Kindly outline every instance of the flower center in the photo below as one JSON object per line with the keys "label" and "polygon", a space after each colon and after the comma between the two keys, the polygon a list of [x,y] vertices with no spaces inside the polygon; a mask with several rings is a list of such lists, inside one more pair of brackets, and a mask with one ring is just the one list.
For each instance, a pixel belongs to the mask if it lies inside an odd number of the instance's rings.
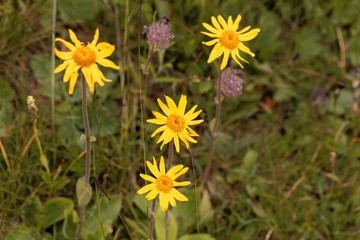
{"label": "flower center", "polygon": [[87,67],[96,62],[96,56],[95,52],[88,47],[80,47],[78,48],[77,48],[73,55],[73,59],[75,63],[79,66],[83,67]]}
{"label": "flower center", "polygon": [[166,175],[162,175],[158,177],[155,183],[156,183],[156,188],[161,192],[167,193],[170,192],[171,189],[173,189],[173,180],[169,177]]}
{"label": "flower center", "polygon": [[238,35],[233,31],[224,31],[220,37],[219,40],[222,46],[223,46],[228,49],[232,50],[238,47],[239,41]]}
{"label": "flower center", "polygon": [[177,132],[181,132],[185,127],[185,121],[184,117],[176,114],[171,114],[173,115],[168,116],[166,125],[173,131],[179,133]]}

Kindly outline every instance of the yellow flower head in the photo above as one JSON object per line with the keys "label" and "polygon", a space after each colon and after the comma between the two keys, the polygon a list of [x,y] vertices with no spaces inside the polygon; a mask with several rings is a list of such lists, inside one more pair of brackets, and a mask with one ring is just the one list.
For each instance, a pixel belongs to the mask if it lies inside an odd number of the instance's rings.
{"label": "yellow flower head", "polygon": [[59,41],[65,45],[70,51],[62,52],[55,48],[55,54],[61,59],[65,61],[54,70],[54,73],[58,73],[65,70],[63,81],[67,83],[70,79],[69,94],[73,94],[74,88],[78,78],[78,72],[81,67],[82,72],[85,77],[88,87],[91,93],[94,93],[95,83],[97,83],[101,86],[104,86],[104,82],[111,82],[111,80],[106,78],[100,70],[97,64],[117,70],[121,68],[106,58],[112,54],[115,48],[114,45],[104,42],[97,43],[99,36],[99,30],[97,28],[92,42],[86,45],[78,40],[74,32],[70,28],[69,31],[70,38],[74,44],[66,41],[60,38],[56,38],[55,41]]}
{"label": "yellow flower head", "polygon": [[188,198],[182,194],[177,190],[173,187],[183,186],[187,186],[191,183],[188,181],[179,182],[175,181],[178,177],[184,174],[188,171],[188,167],[184,167],[183,165],[177,165],[165,172],[165,165],[163,156],[160,156],[160,163],[158,169],[157,162],[153,156],[153,164],[147,160],[146,163],[154,177],[144,174],[140,174],[141,177],[151,183],[146,185],[137,191],[138,195],[139,194],[149,193],[144,197],[148,200],[154,200],[159,194],[159,201],[161,209],[164,211],[168,210],[169,202],[172,207],[176,207],[176,203],[175,199],[179,201],[188,201]]}
{"label": "yellow flower head", "polygon": [[251,52],[249,48],[242,43],[248,41],[256,37],[260,31],[260,29],[256,28],[248,32],[250,25],[239,31],[238,30],[239,25],[241,18],[239,14],[234,22],[231,15],[230,17],[229,15],[227,23],[221,15],[218,15],[217,19],[212,15],[211,19],[213,26],[203,22],[203,26],[210,32],[200,32],[214,39],[207,42],[201,42],[206,45],[209,46],[215,45],[207,61],[209,63],[213,62],[216,59],[223,55],[223,57],[220,68],[221,70],[225,68],[228,62],[230,54],[233,60],[243,68],[243,67],[239,60],[249,63],[245,59],[240,56],[239,50],[240,50],[254,57],[256,55]]}
{"label": "yellow flower head", "polygon": [[187,99],[185,95],[181,95],[178,107],[175,103],[170,97],[166,96],[165,97],[167,105],[165,105],[158,97],[157,101],[160,107],[166,116],[156,111],[152,111],[153,115],[157,118],[152,119],[148,119],[147,122],[156,124],[161,126],[152,133],[151,137],[153,137],[159,133],[163,132],[157,142],[158,143],[163,142],[160,149],[166,144],[173,140],[177,152],[180,152],[180,148],[179,139],[184,142],[187,149],[189,149],[189,142],[197,143],[197,141],[191,137],[199,136],[196,132],[189,127],[190,126],[200,124],[204,120],[193,120],[203,111],[201,110],[194,112],[198,105],[196,105],[189,111],[185,113],[187,103]]}

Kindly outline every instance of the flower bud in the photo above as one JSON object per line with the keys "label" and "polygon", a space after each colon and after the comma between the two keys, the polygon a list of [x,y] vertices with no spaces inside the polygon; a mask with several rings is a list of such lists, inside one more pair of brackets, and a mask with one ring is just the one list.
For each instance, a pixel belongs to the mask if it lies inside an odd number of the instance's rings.
{"label": "flower bud", "polygon": [[240,73],[242,76],[242,72],[243,71],[229,67],[222,71],[221,78],[221,90],[224,95],[228,97],[233,97],[242,95],[243,85],[244,87],[245,81],[242,77],[239,76]]}
{"label": "flower bud", "polygon": [[142,31],[146,34],[148,42],[151,46],[158,50],[163,50],[167,48],[172,40],[175,38],[170,29],[171,27],[170,21],[165,16],[158,21],[149,27],[148,26],[144,26],[144,30]]}

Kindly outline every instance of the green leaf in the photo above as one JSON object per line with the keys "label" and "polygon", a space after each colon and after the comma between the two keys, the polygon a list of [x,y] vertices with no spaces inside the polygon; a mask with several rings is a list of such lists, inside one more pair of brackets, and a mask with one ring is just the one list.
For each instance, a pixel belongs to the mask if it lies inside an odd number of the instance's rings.
{"label": "green leaf", "polygon": [[203,191],[202,196],[202,198],[200,202],[199,210],[200,220],[200,224],[204,224],[212,220],[213,220],[214,210],[211,204],[209,193],[207,191]]}
{"label": "green leaf", "polygon": [[[58,8],[60,15],[60,16],[65,22],[82,20],[86,22],[89,22],[94,20],[98,15],[98,14],[101,10],[101,6],[99,1],[87,0],[79,0],[75,1],[71,0],[62,0],[58,2]],[[87,41],[79,39],[81,40],[80,41],[86,42]]]}
{"label": "green leaf", "polygon": [[97,201],[99,201],[98,205],[94,205],[87,213],[85,225],[84,230],[86,239],[89,240],[95,239],[93,240],[103,239],[103,236],[113,232],[112,225],[116,218],[117,218],[122,206],[122,201],[121,197],[117,195],[118,196],[110,196],[110,200],[107,198],[102,198]]}
{"label": "green leaf", "polygon": [[70,211],[66,210],[65,212],[65,216],[63,225],[62,229],[62,233],[66,239],[76,239],[77,231],[78,230],[79,218],[77,212],[74,210]]}
{"label": "green leaf", "polygon": [[85,206],[90,202],[92,195],[92,189],[90,185],[90,184],[85,182],[85,177],[82,177],[77,181],[76,186],[76,193],[79,207],[80,206]]}
{"label": "green leaf", "polygon": [[39,227],[41,216],[42,218],[42,214],[43,208],[40,200],[36,196],[36,198],[27,199],[22,207],[22,219],[24,223],[28,226],[35,227],[35,228]]}
{"label": "green leaf", "polygon": [[69,199],[61,197],[60,197],[49,200],[45,203],[43,207],[43,212],[44,214],[42,219],[40,225],[42,228],[46,228],[54,224],[59,221],[63,220],[65,216],[66,211],[68,211],[73,210],[74,206],[74,203]]}
{"label": "green leaf", "polygon": [[178,240],[214,240],[216,239],[207,234],[192,234],[190,235],[185,235],[179,238]]}
{"label": "green leaf", "polygon": [[[168,210],[168,218],[166,223],[166,212],[163,212],[159,207],[156,215],[155,218],[155,227],[156,239],[161,240],[176,240],[177,238],[177,234],[178,230],[177,223],[174,216],[171,212],[172,211]],[[168,230],[169,238],[166,238],[166,227]]]}
{"label": "green leaf", "polygon": [[22,225],[14,229],[6,236],[5,240],[26,240],[41,239],[39,232],[34,228],[32,228],[26,227]]}

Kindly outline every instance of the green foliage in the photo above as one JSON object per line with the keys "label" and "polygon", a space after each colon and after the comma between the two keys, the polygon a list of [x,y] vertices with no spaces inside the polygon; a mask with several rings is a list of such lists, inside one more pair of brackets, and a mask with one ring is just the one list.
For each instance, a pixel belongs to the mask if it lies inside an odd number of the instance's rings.
{"label": "green foliage", "polygon": [[[8,240],[49,239],[75,239],[79,234],[79,205],[88,205],[83,238],[91,239],[148,239],[148,210],[152,203],[135,193],[144,183],[137,175],[146,171],[143,160],[168,154],[156,144],[157,138],[149,138],[154,128],[145,122],[155,108],[157,98],[166,95],[176,98],[183,94],[188,96],[189,105],[196,105],[203,110],[200,116],[206,121],[195,130],[199,133],[198,143],[191,145],[196,175],[191,170],[183,179],[190,179],[193,185],[178,189],[189,198],[189,202],[178,202],[176,208],[171,208],[168,219],[170,239],[186,240],[235,239],[296,239],[359,239],[360,220],[358,216],[360,196],[359,180],[360,132],[359,111],[354,111],[354,103],[359,103],[353,85],[359,79],[360,51],[360,20],[357,0],[305,1],[242,1],[236,0],[142,1],[140,16],[138,1],[118,0],[105,1],[79,0],[58,0],[55,35],[69,41],[68,28],[72,28],[85,44],[92,39],[96,26],[100,29],[99,43],[105,41],[115,45],[117,49],[110,58],[121,66],[119,73],[100,67],[106,77],[113,81],[97,88],[94,96],[88,94],[91,134],[97,140],[92,143],[92,171],[89,188],[76,181],[84,175],[84,143],[81,139],[83,131],[81,104],[81,87],[78,80],[73,96],[68,95],[69,83],[62,82],[63,73],[55,75],[55,89],[51,85],[51,28],[52,10],[51,1],[4,0],[0,4],[0,181],[0,236]],[[242,14],[241,28],[248,26],[262,28],[257,39],[244,43],[256,54],[255,58],[241,54],[249,62],[243,71],[246,82],[242,96],[222,99],[220,132],[213,133],[215,114],[215,89],[219,63],[206,64],[211,50],[200,43],[206,39],[200,32],[204,30],[202,23],[219,14],[224,16]],[[170,18],[175,39],[169,48],[153,55],[145,81],[141,82],[139,68],[144,68],[149,48],[142,34],[144,24],[148,26],[163,16]],[[37,126],[44,154],[40,156],[35,142],[32,127],[27,118],[26,98],[33,94],[39,109]],[[216,134],[217,140],[211,176],[207,183],[203,183],[203,174],[208,162],[209,146],[211,134]],[[157,210],[155,229],[156,239],[164,239],[165,214]],[[190,166],[189,153],[182,147],[181,153],[173,162]],[[40,159],[47,159],[50,175],[43,170]],[[51,98],[55,100],[55,119],[51,117]],[[56,47],[63,51],[63,46],[57,42]],[[102,191],[110,195],[110,199],[102,195]]]}

